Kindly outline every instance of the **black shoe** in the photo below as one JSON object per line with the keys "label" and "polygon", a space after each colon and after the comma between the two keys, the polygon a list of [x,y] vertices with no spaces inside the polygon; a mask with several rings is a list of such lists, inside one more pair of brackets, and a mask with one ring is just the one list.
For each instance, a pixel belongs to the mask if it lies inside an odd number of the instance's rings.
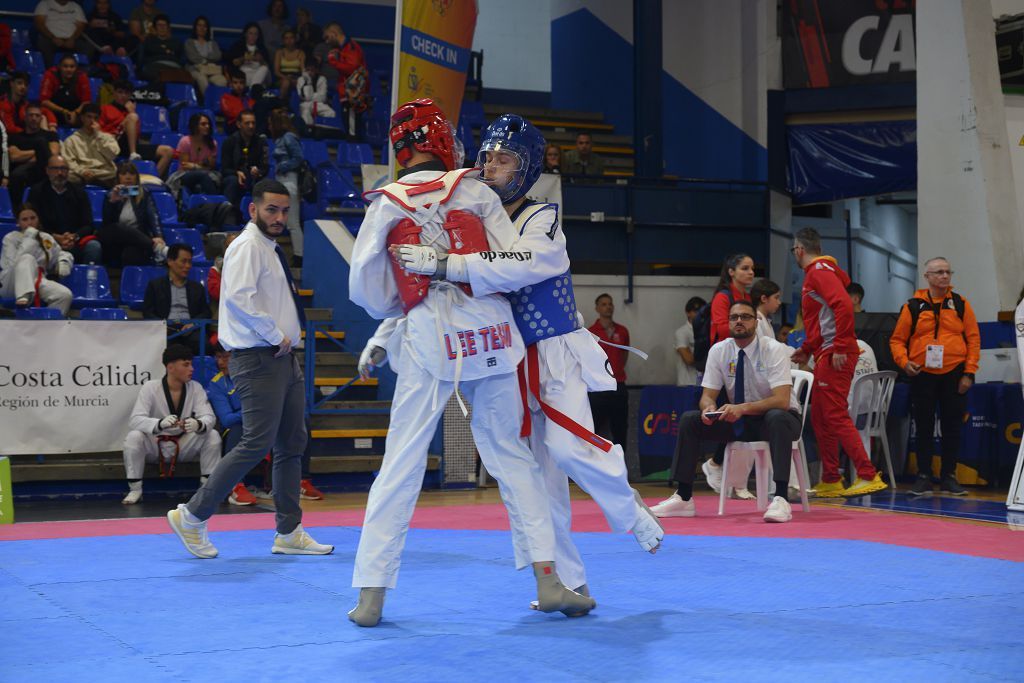
{"label": "black shoe", "polygon": [[914,485],[908,493],[911,497],[930,496],[932,493],[933,486],[932,484],[931,477],[927,475],[918,475],[917,479]]}
{"label": "black shoe", "polygon": [[968,491],[957,482],[956,478],[952,474],[942,478],[941,487],[941,491],[953,495],[960,496],[964,496],[968,495]]}

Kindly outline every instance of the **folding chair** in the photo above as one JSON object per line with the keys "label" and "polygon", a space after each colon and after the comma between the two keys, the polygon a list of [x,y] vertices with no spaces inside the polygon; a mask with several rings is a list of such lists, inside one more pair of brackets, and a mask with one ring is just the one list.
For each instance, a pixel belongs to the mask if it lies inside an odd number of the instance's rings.
{"label": "folding chair", "polygon": [[[864,426],[858,430],[869,459],[872,452],[872,437],[876,437],[881,444],[888,471],[890,488],[896,484],[886,429],[886,421],[897,375],[896,371],[880,371],[863,375],[855,379],[852,390],[849,409],[851,419],[857,424],[860,415],[865,415]],[[859,409],[866,406],[866,411]]]}

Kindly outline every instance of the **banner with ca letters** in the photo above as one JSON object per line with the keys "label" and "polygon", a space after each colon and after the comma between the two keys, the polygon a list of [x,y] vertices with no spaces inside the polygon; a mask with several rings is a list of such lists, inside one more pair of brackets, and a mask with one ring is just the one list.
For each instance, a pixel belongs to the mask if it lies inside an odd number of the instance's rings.
{"label": "banner with ca letters", "polygon": [[122,450],[131,411],[142,384],[163,376],[162,353],[166,345],[166,329],[164,321],[19,321],[0,321],[0,455],[110,452]]}

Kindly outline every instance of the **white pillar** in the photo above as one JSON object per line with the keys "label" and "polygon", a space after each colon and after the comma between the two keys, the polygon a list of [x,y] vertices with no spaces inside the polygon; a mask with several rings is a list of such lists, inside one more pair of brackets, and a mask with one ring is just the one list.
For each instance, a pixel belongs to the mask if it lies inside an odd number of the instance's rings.
{"label": "white pillar", "polygon": [[948,257],[956,273],[953,286],[972,302],[980,321],[994,321],[999,310],[1013,310],[1024,275],[1024,236],[1017,207],[1003,99],[998,71],[990,0],[931,0],[917,4],[918,238],[919,267],[930,257]]}

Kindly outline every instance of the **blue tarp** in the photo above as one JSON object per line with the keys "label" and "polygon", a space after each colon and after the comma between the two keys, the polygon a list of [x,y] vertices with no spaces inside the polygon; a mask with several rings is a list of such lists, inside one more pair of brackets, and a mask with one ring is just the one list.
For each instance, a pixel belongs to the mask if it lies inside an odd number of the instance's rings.
{"label": "blue tarp", "polygon": [[882,122],[800,125],[787,126],[789,153],[789,187],[794,203],[803,204],[832,201],[840,199],[917,189],[916,121],[884,121]]}

